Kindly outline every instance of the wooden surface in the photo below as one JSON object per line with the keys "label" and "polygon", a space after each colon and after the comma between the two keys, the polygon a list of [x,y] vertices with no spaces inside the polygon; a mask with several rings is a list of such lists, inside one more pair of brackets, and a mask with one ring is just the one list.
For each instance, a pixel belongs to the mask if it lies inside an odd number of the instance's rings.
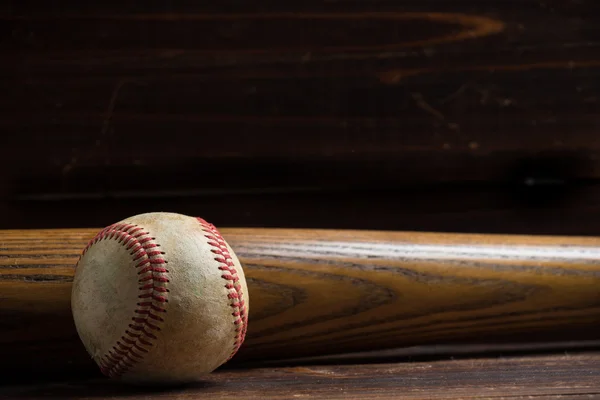
{"label": "wooden surface", "polygon": [[596,1],[407,0],[335,1],[311,0],[238,2],[215,0],[196,2],[153,0],[142,2],[12,0],[0,5],[0,130],[4,134],[0,162],[0,228],[100,226],[142,211],[171,210],[206,216],[220,226],[312,227],[477,232],[537,233],[600,235],[600,145],[599,126],[600,7]]}
{"label": "wooden surface", "polygon": [[[428,234],[400,232],[250,229],[222,229],[223,235],[240,258],[247,276],[251,306],[247,340],[233,362],[308,356],[406,346],[427,343],[530,341],[600,339],[600,238]],[[78,338],[72,322],[70,307],[71,280],[79,253],[98,229],[0,231],[0,340],[4,356],[13,361],[0,367],[3,372],[95,370]]]}
{"label": "wooden surface", "polygon": [[0,396],[13,399],[163,399],[167,400],[200,399],[321,399],[492,399],[600,399],[600,352],[581,353],[534,356],[506,357],[495,359],[472,359],[418,362],[405,362],[381,364],[319,365],[284,366],[220,371],[209,375],[204,382],[192,386],[172,388],[134,388],[97,379],[80,381],[65,379],[54,382],[0,387]]}
{"label": "wooden surface", "polygon": [[[421,0],[183,1],[150,0],[144,1],[8,0],[0,3],[0,130],[3,142],[0,163],[0,228],[46,228],[102,226],[143,211],[175,211],[204,217],[219,226],[329,228],[576,235],[600,236],[600,85],[600,4],[592,0]],[[553,240],[536,243],[549,258],[529,258],[519,239],[509,247],[520,254],[508,260],[498,256],[506,238],[474,237],[445,242],[436,236],[434,247],[403,245],[391,263],[365,256],[351,237],[308,248],[304,236],[259,248],[245,236],[229,231],[247,266],[254,305],[248,341],[238,360],[270,355],[294,355],[292,342],[313,352],[346,350],[381,343],[403,344],[436,341],[496,341],[598,338],[598,259],[571,257],[583,247],[598,247],[596,239],[564,238],[576,247],[555,247]],[[526,359],[357,366],[305,367],[222,371],[204,386],[163,393],[130,392],[99,381],[47,384],[1,390],[7,398],[129,397],[133,398],[258,397],[397,397],[398,393],[415,398],[595,398],[599,394],[597,354]],[[93,371],[74,333],[66,300],[76,253],[91,231],[63,239],[60,233],[0,234],[0,345],[3,351],[2,378],[44,377]],[[336,324],[344,329],[331,333],[339,341],[325,346],[323,331]],[[364,324],[372,320],[389,331],[374,336]],[[313,289],[325,285],[341,289],[318,298]],[[301,325],[288,322],[292,312],[304,316]],[[407,242],[432,237],[411,235]],[[455,252],[467,246],[476,253]],[[399,323],[380,322],[391,316]],[[381,243],[371,236],[365,243]]]}

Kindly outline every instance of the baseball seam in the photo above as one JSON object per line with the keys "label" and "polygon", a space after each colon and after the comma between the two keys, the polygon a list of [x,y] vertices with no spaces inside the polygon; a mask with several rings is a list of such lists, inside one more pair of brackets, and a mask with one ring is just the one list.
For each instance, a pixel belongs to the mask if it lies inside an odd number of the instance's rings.
{"label": "baseball seam", "polygon": [[234,318],[233,322],[236,326],[236,335],[234,339],[233,349],[227,361],[231,359],[237,352],[244,341],[247,329],[247,308],[243,296],[243,292],[234,263],[226,242],[214,225],[207,222],[201,218],[197,218],[203,230],[206,234],[205,236],[208,240],[208,244],[212,247],[211,252],[217,256],[213,259],[220,264],[218,268],[224,273],[220,276],[226,281],[225,287],[229,292],[227,296],[230,301],[230,305],[233,310],[232,315]]}
{"label": "baseball seam", "polygon": [[153,341],[157,339],[154,333],[160,331],[164,319],[159,315],[167,312],[168,294],[169,290],[166,286],[169,281],[166,266],[167,262],[164,258],[165,253],[159,250],[160,245],[156,243],[154,238],[142,228],[133,224],[118,223],[107,227],[95,236],[88,244],[83,251],[81,257],[85,255],[90,248],[101,240],[115,239],[129,251],[138,275],[139,291],[137,307],[129,325],[120,339],[97,361],[103,374],[112,377],[119,377],[132,368],[143,359],[153,345]]}

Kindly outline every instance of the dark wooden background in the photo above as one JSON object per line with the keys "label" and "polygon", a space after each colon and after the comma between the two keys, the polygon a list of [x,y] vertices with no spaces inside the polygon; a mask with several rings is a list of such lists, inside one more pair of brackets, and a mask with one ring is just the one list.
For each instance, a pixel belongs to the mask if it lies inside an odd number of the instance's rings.
{"label": "dark wooden background", "polygon": [[14,1],[0,3],[0,228],[86,227],[106,225],[129,215],[149,211],[173,211],[202,216],[220,226],[311,227],[505,233],[600,235],[600,2],[593,0],[416,0],[173,1],[159,0],[133,1]]}

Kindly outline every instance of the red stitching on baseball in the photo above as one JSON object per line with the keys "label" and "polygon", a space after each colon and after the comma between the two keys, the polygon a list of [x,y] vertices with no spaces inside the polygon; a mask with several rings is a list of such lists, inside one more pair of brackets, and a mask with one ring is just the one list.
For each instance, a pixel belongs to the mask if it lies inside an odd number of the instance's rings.
{"label": "red stitching on baseball", "polygon": [[132,361],[136,361],[137,362],[141,360],[135,360],[130,358],[130,355],[132,355],[140,359],[144,358],[143,357],[143,355],[139,354],[134,351],[133,352],[133,348],[130,348],[126,356],[127,357],[129,357]]}
{"label": "red stitching on baseball", "polygon": [[127,351],[123,351],[118,348],[114,348],[116,349],[113,349],[115,353],[116,353],[121,356],[127,356]]}
{"label": "red stitching on baseball", "polygon": [[[150,265],[149,266],[139,271],[138,270],[138,275],[140,275],[149,271],[153,271],[154,270],[152,266]],[[137,268],[141,267],[147,264],[150,264],[144,261],[142,262],[137,264],[136,267]]]}
{"label": "red stitching on baseball", "polygon": [[229,273],[221,276],[227,282],[224,287],[231,291],[227,298],[231,300],[230,305],[233,309],[232,316],[235,317],[233,322],[236,327],[236,335],[234,339],[233,348],[228,360],[232,358],[237,352],[244,341],[247,329],[247,322],[248,318],[247,314],[242,290],[232,257],[224,239],[214,225],[207,222],[201,218],[197,218],[204,232],[207,233],[206,237],[210,246],[215,248],[210,250],[215,254],[219,256],[214,258],[217,262],[224,264],[219,266],[218,269]]}
{"label": "red stitching on baseball", "polygon": [[163,307],[168,301],[166,294],[169,290],[164,285],[170,281],[165,274],[169,271],[165,268],[167,261],[163,258],[165,252],[154,250],[161,245],[152,242],[156,239],[137,225],[119,223],[106,227],[91,240],[82,252],[82,257],[95,244],[102,240],[115,239],[129,251],[136,268],[142,268],[137,273],[140,277],[138,282],[143,284],[139,288],[141,294],[137,297],[149,300],[137,303],[138,308],[134,311],[135,315],[132,320],[135,324],[129,324],[129,328],[121,338],[99,361],[101,371],[106,375],[112,377],[117,377],[126,372],[142,359],[144,354],[148,352],[153,343],[147,339],[155,340],[158,338],[147,330],[161,331],[158,325],[165,320],[153,312],[167,313],[167,310]]}
{"label": "red stitching on baseball", "polygon": [[153,339],[157,339],[157,337],[151,333],[146,331],[145,331],[143,327],[137,326],[130,324],[129,327],[134,330],[140,331],[141,333],[139,334],[135,334],[128,331],[126,331],[127,334],[132,337],[139,338],[142,334]]}
{"label": "red stitching on baseball", "polygon": [[[106,359],[112,362],[116,362],[114,358],[112,357],[112,353],[108,355],[107,354]],[[103,361],[103,367],[106,368],[106,365]]]}
{"label": "red stitching on baseball", "polygon": [[121,339],[124,342],[131,345],[135,344],[135,341],[129,339],[124,336],[122,336]]}
{"label": "red stitching on baseball", "polygon": [[140,287],[139,290],[143,290],[152,289],[154,285],[153,281],[152,283],[150,283]]}

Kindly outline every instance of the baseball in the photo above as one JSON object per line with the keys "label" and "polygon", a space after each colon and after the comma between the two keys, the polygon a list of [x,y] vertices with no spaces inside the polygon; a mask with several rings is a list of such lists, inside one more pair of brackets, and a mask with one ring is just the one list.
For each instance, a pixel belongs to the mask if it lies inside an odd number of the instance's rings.
{"label": "baseball", "polygon": [[229,360],[241,346],[246,332],[249,306],[247,286],[241,265],[233,251],[214,226],[201,219],[174,213],[148,213],[134,216],[102,229],[89,243],[82,253],[76,267],[72,291],[71,306],[76,329],[86,349],[105,375],[129,382],[175,383],[196,381]]}

